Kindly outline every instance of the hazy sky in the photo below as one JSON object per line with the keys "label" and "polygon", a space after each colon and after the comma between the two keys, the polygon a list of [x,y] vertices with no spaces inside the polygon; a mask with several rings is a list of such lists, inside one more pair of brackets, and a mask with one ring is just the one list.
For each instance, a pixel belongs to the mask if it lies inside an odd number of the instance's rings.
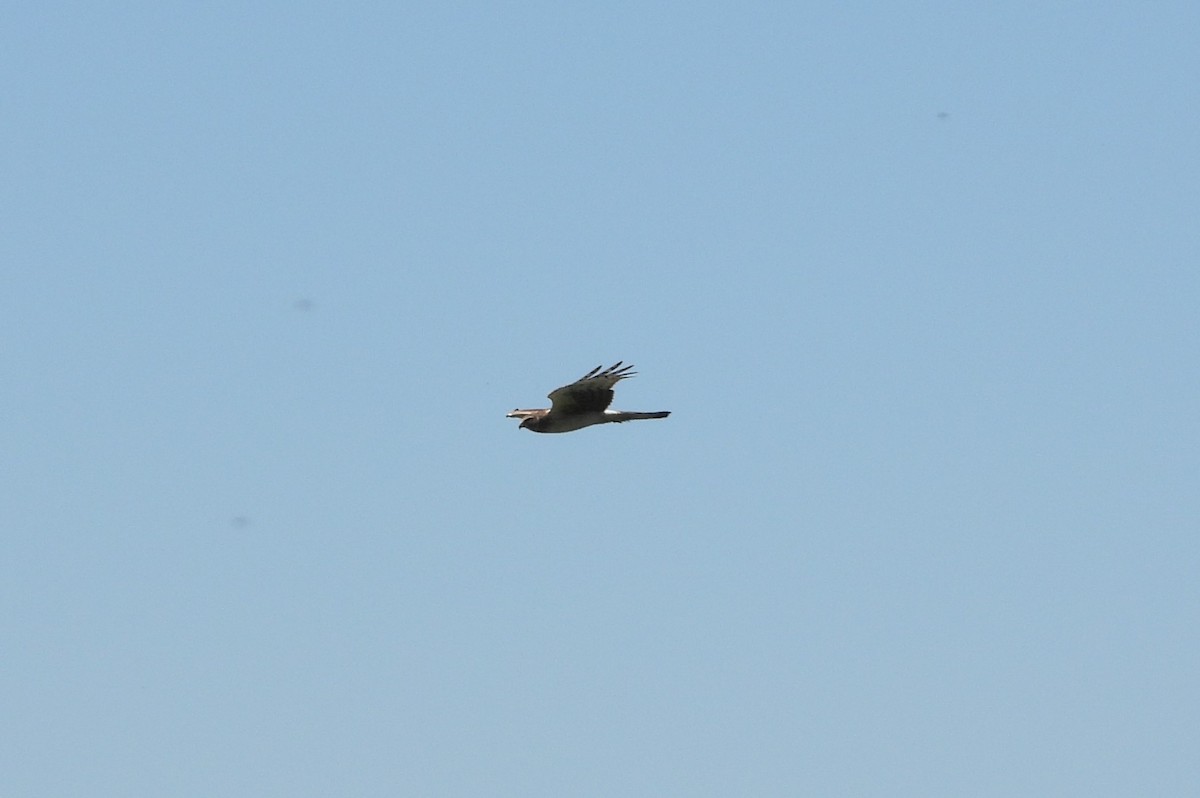
{"label": "hazy sky", "polygon": [[[1200,795],[1200,4],[1180,3],[710,3],[47,3],[11,4],[0,35],[0,369],[0,794],[15,796],[1099,796]],[[617,408],[673,411],[670,419],[536,436],[503,417],[599,364],[636,363]]]}

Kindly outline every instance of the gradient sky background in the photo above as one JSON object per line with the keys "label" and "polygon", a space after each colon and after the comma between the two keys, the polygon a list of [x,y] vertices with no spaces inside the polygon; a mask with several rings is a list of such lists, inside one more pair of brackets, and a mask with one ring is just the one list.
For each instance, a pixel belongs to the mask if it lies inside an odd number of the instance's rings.
{"label": "gradient sky background", "polygon": [[[10,5],[0,37],[2,89],[0,491],[0,793],[13,796],[1127,796],[1200,795],[1200,4],[866,3],[47,3]],[[616,395],[621,409],[674,411],[669,420],[534,436],[503,417],[599,364],[622,359],[639,367]]]}

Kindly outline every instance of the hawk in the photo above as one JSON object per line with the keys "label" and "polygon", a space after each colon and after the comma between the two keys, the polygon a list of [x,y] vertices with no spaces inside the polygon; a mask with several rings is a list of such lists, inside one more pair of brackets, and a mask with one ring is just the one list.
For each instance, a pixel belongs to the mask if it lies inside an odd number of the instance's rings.
{"label": "hawk", "polygon": [[519,427],[542,433],[558,433],[574,431],[597,424],[644,419],[658,419],[667,417],[670,411],[646,412],[615,411],[607,409],[613,400],[613,388],[620,380],[634,376],[633,365],[624,366],[619,362],[607,368],[599,366],[572,383],[552,391],[548,396],[552,403],[550,409],[512,410],[506,417],[522,419]]}

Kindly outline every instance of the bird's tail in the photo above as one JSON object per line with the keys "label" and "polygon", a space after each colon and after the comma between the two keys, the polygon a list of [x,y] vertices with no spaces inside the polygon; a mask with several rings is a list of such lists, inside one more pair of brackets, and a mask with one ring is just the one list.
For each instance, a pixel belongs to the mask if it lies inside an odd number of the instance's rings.
{"label": "bird's tail", "polygon": [[616,411],[607,411],[606,415],[610,417],[609,420],[615,422],[622,422],[630,420],[653,419],[658,419],[665,418],[670,415],[670,411],[644,412]]}

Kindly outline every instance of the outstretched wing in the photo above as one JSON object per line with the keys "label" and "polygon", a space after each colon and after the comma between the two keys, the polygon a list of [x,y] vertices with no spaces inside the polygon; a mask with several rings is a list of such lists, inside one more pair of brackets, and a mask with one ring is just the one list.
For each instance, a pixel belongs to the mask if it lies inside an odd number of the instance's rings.
{"label": "outstretched wing", "polygon": [[601,365],[571,384],[559,388],[551,392],[548,397],[552,402],[551,412],[557,416],[586,412],[602,412],[611,405],[614,395],[613,388],[620,380],[633,376],[632,365],[622,367],[621,361],[605,369]]}

